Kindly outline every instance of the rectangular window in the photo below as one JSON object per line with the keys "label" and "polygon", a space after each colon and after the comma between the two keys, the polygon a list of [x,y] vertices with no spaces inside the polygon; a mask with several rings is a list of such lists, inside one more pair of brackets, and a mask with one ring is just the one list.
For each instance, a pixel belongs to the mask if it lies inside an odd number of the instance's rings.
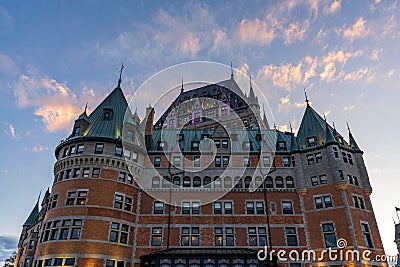
{"label": "rectangular window", "polygon": [[63,258],[55,258],[54,261],[54,266],[62,266]]}
{"label": "rectangular window", "polygon": [[154,214],[163,214],[164,212],[164,203],[159,201],[155,201],[157,202],[154,202],[154,208],[153,206]]}
{"label": "rectangular window", "polygon": [[100,176],[100,168],[93,168],[92,174],[92,178],[99,178]]}
{"label": "rectangular window", "polygon": [[216,156],[215,159],[215,167],[221,167],[221,157],[220,156]]}
{"label": "rectangular window", "polygon": [[221,202],[214,202],[213,205],[214,214],[222,214],[222,206]]}
{"label": "rectangular window", "polygon": [[327,184],[327,182],[326,175],[321,175],[319,176],[320,184]]}
{"label": "rectangular window", "polygon": [[316,163],[318,163],[322,162],[322,153],[318,152],[320,153],[316,153],[315,155]]}
{"label": "rectangular window", "polygon": [[224,213],[227,214],[233,214],[233,206],[232,202],[224,202]]}
{"label": "rectangular window", "polygon": [[192,145],[192,150],[196,150],[195,151],[199,150],[199,142],[195,141],[197,142],[192,142],[192,144],[191,147]]}
{"label": "rectangular window", "polygon": [[286,142],[282,141],[284,142],[278,142],[278,149],[281,150],[286,150],[287,149],[286,144]]}
{"label": "rectangular window", "polygon": [[201,166],[200,161],[200,157],[196,156],[193,158],[193,163],[194,167],[200,167]]}
{"label": "rectangular window", "polygon": [[339,152],[338,151],[338,147],[334,146],[335,147],[332,147],[335,160],[336,159],[340,159]]}
{"label": "rectangular window", "polygon": [[256,204],[256,213],[259,214],[264,214],[264,202],[260,201],[257,201]]}
{"label": "rectangular window", "polygon": [[227,167],[229,164],[229,157],[227,156],[223,156],[223,167]]}
{"label": "rectangular window", "polygon": [[77,152],[75,153],[79,154],[82,154],[84,150],[84,144],[78,144],[77,148]]}
{"label": "rectangular window", "polygon": [[221,143],[220,140],[214,140],[214,143],[217,148],[220,148]]}
{"label": "rectangular window", "polygon": [[297,237],[296,228],[292,227],[286,227],[285,230],[286,237],[286,241],[288,246],[298,246],[298,242]]}
{"label": "rectangular window", "polygon": [[339,176],[340,180],[344,180],[344,175],[342,170],[337,171],[339,172]]}
{"label": "rectangular window", "polygon": [[61,220],[47,222],[44,226],[44,233],[42,234],[41,241],[44,242],[51,240],[55,240],[78,239],[80,238],[81,229],[82,225],[82,220],[80,219],[70,220],[72,219],[65,219],[67,220],[59,221]]}
{"label": "rectangular window", "polygon": [[80,173],[80,169],[79,168],[75,168],[73,174],[73,178],[79,178]]}
{"label": "rectangular window", "polygon": [[110,231],[109,241],[114,242],[122,243],[123,244],[127,244],[128,242],[129,227],[127,224],[123,224],[115,222],[111,222]]}
{"label": "rectangular window", "polygon": [[373,248],[373,245],[371,235],[369,228],[369,225],[366,223],[361,223],[361,226],[365,243],[366,247],[371,248]]}
{"label": "rectangular window", "polygon": [[222,140],[222,148],[228,148],[228,140]]}
{"label": "rectangular window", "polygon": [[181,163],[181,158],[179,156],[175,156],[173,159],[173,162],[174,166],[179,167],[180,167]]}
{"label": "rectangular window", "polygon": [[57,204],[58,198],[58,193],[54,194],[50,199],[50,209],[55,208]]}
{"label": "rectangular window", "polygon": [[154,167],[160,167],[161,165],[161,157],[155,157],[154,160]]}
{"label": "rectangular window", "polygon": [[119,182],[125,182],[126,180],[126,173],[122,172],[119,172],[118,179]]}
{"label": "rectangular window", "polygon": [[125,161],[126,159],[128,162],[131,158],[131,151],[129,149],[125,149],[123,151]]}
{"label": "rectangular window", "polygon": [[127,130],[126,135],[126,139],[130,141],[133,141],[133,132],[129,130]]}
{"label": "rectangular window", "polygon": [[348,163],[348,161],[347,154],[344,152],[342,152],[343,161],[346,163]]}
{"label": "rectangular window", "polygon": [[104,145],[104,144],[97,143],[95,147],[95,154],[101,154],[103,153]]}
{"label": "rectangular window", "polygon": [[324,238],[325,246],[326,247],[335,247],[337,246],[337,242],[336,238],[335,229],[333,223],[324,223],[326,224],[322,224],[322,229]]}
{"label": "rectangular window", "polygon": [[333,198],[329,195],[324,195],[326,196],[319,196],[314,198],[315,206],[316,209],[328,208],[333,206],[332,199]]}
{"label": "rectangular window", "polygon": [[70,149],[69,155],[74,155],[76,150],[76,147],[75,146],[71,146]]}
{"label": "rectangular window", "polygon": [[123,153],[123,148],[120,146],[116,146],[115,149],[115,156],[120,157],[122,157]]}
{"label": "rectangular window", "polygon": [[319,184],[318,177],[317,176],[313,176],[312,178],[311,176],[311,182],[312,186],[315,186]]}
{"label": "rectangular window", "polygon": [[308,147],[315,146],[316,144],[316,137],[310,137],[307,139]]}
{"label": "rectangular window", "polygon": [[250,227],[247,229],[248,237],[248,245],[251,246],[265,246],[267,237],[266,236],[266,228],[264,227]]}
{"label": "rectangular window", "polygon": [[353,182],[353,180],[351,175],[347,175],[348,182],[351,184],[355,184]]}
{"label": "rectangular window", "polygon": [[246,202],[246,213],[249,214],[253,214],[255,213],[254,202]]}
{"label": "rectangular window", "polygon": [[160,227],[154,227],[156,228],[152,228],[151,243],[152,246],[160,246],[162,245],[162,241],[163,229]]}
{"label": "rectangular window", "polygon": [[354,207],[361,209],[365,209],[364,201],[362,197],[360,196],[353,195],[353,199]]}
{"label": "rectangular window", "polygon": [[271,163],[271,161],[270,157],[263,157],[263,163],[264,167],[270,167]]}
{"label": "rectangular window", "polygon": [[214,228],[214,242],[215,246],[223,246],[223,228],[219,227],[218,228]]}
{"label": "rectangular window", "polygon": [[283,214],[293,214],[293,209],[292,202],[290,201],[282,201],[282,210]]}
{"label": "rectangular window", "polygon": [[127,196],[123,194],[117,194],[116,192],[114,199],[114,208],[121,209],[127,211],[131,211],[133,202],[133,200],[132,198]]}
{"label": "rectangular window", "polygon": [[78,190],[76,191],[71,191],[67,192],[66,206],[67,205],[86,205],[87,201],[88,194],[88,190]]}
{"label": "rectangular window", "polygon": [[288,157],[284,157],[282,158],[283,160],[283,166],[286,167],[290,167],[290,158]]}
{"label": "rectangular window", "polygon": [[308,165],[311,165],[315,163],[314,159],[314,155],[312,154],[310,154],[306,156],[307,158]]}
{"label": "rectangular window", "polygon": [[353,165],[353,161],[352,156],[351,154],[347,154],[348,158],[348,160],[349,164]]}
{"label": "rectangular window", "polygon": [[184,246],[199,246],[200,240],[200,232],[199,227],[182,227],[181,230],[181,245]]}
{"label": "rectangular window", "polygon": [[83,178],[88,178],[90,174],[90,168],[83,168]]}
{"label": "rectangular window", "polygon": [[166,142],[158,142],[158,150],[165,150],[163,149],[167,147],[167,146]]}
{"label": "rectangular window", "polygon": [[75,264],[75,258],[66,258],[65,261],[64,266],[74,266]]}
{"label": "rectangular window", "polygon": [[225,229],[221,227],[216,227],[218,228],[214,228],[214,242],[215,246],[223,246],[225,242],[225,246],[234,246],[235,241],[234,234],[234,229],[230,227],[225,228]]}
{"label": "rectangular window", "polygon": [[131,185],[133,184],[133,176],[130,174],[128,174],[127,177],[127,183]]}
{"label": "rectangular window", "polygon": [[353,175],[353,179],[354,185],[359,186],[358,178],[354,176]]}

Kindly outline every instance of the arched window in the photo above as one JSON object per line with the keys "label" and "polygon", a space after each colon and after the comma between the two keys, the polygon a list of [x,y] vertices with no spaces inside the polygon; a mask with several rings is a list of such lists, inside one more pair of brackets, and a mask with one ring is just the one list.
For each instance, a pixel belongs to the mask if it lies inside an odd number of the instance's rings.
{"label": "arched window", "polygon": [[224,180],[224,188],[232,188],[232,179],[229,177],[225,177]]}
{"label": "arched window", "polygon": [[272,177],[270,177],[268,176],[265,181],[265,187],[268,188],[273,188],[274,186]]}
{"label": "arched window", "polygon": [[279,176],[275,179],[276,188],[284,188],[283,178]]}
{"label": "arched window", "polygon": [[286,187],[289,188],[293,188],[295,187],[294,182],[294,181],[293,177],[288,176],[287,178],[286,176]]}
{"label": "arched window", "polygon": [[176,176],[173,178],[173,184],[176,186],[180,186],[181,185],[181,181],[180,177]]}
{"label": "arched window", "polygon": [[221,182],[220,176],[219,178],[218,176],[214,178],[214,188],[221,188],[222,187]]}
{"label": "arched window", "polygon": [[236,176],[234,180],[235,188],[241,188],[243,187],[242,183],[242,179],[241,178],[237,176],[237,178]]}
{"label": "arched window", "polygon": [[201,185],[201,178],[196,176],[195,178],[194,176],[193,183],[193,187],[200,187]]}
{"label": "arched window", "polygon": [[251,177],[247,176],[245,179],[245,183],[244,181],[245,185],[245,188],[250,188],[252,179]]}
{"label": "arched window", "polygon": [[190,177],[186,176],[183,178],[183,187],[191,187],[191,182]]}
{"label": "arched window", "polygon": [[164,178],[163,176],[162,184],[162,188],[169,188],[170,186],[169,177],[165,176]]}
{"label": "arched window", "polygon": [[262,177],[257,176],[255,179],[255,184],[256,188],[259,188],[262,183]]}
{"label": "arched window", "polygon": [[211,178],[210,177],[206,177],[203,179],[203,183],[204,187],[209,188],[211,187]]}
{"label": "arched window", "polygon": [[152,182],[152,188],[159,188],[160,186],[160,179],[157,177],[153,177]]}

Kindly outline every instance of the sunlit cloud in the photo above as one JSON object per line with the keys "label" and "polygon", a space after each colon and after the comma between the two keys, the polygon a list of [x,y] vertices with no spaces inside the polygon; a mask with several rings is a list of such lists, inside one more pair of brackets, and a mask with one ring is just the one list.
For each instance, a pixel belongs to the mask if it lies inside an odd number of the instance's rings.
{"label": "sunlit cloud", "polygon": [[361,69],[349,73],[344,76],[344,80],[347,81],[353,81],[364,80],[368,83],[372,83],[375,77],[370,68],[366,67]]}
{"label": "sunlit cloud", "polygon": [[18,67],[14,61],[11,58],[6,55],[0,53],[0,75],[2,74],[15,75],[19,73]]}
{"label": "sunlit cloud", "polygon": [[356,21],[353,25],[338,32],[342,33],[344,38],[352,42],[356,39],[364,38],[368,36],[370,34],[370,30],[367,25],[367,21],[363,18],[361,17],[356,20]]}
{"label": "sunlit cloud", "polygon": [[306,31],[309,26],[309,23],[300,24],[299,22],[293,22],[295,23],[290,23],[287,27],[283,26],[282,27],[281,29],[284,41],[284,44],[288,45],[292,44],[296,41],[300,41],[304,39],[306,34]]}
{"label": "sunlit cloud", "polygon": [[345,106],[344,108],[344,111],[348,111],[353,109],[356,107],[353,105],[349,106]]}
{"label": "sunlit cloud", "polygon": [[5,122],[2,123],[7,127],[4,131],[5,133],[5,134],[10,136],[14,139],[20,139],[20,136],[17,132],[16,134],[15,126],[13,124]]}
{"label": "sunlit cloud", "polygon": [[334,0],[329,6],[329,4],[326,6],[325,7],[323,11],[325,12],[323,13],[330,14],[335,13],[341,10],[341,1],[339,0]]}
{"label": "sunlit cloud", "polygon": [[273,25],[264,20],[261,20],[257,18],[253,20],[243,19],[240,23],[237,32],[242,43],[259,43],[263,45],[269,45],[273,40],[275,36],[275,31]]}

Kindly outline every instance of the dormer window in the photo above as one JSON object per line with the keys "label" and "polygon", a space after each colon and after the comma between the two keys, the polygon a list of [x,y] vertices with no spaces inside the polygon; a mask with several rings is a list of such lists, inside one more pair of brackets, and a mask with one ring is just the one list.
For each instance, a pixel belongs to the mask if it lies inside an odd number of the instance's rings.
{"label": "dormer window", "polygon": [[309,137],[307,140],[308,147],[311,147],[316,145],[316,138],[314,135],[313,137]]}
{"label": "dormer window", "polygon": [[110,109],[104,109],[103,114],[103,121],[110,121],[112,118],[112,110]]}
{"label": "dormer window", "polygon": [[192,150],[199,150],[199,142],[195,141],[197,142],[192,142]]}
{"label": "dormer window", "polygon": [[282,141],[280,142],[278,142],[278,149],[281,150],[286,150],[286,142]]}
{"label": "dormer window", "polygon": [[162,150],[162,149],[166,148],[166,144],[167,146],[166,142],[158,142],[158,150]]}
{"label": "dormer window", "polygon": [[79,136],[80,130],[80,126],[78,126],[74,128],[73,135],[75,136]]}

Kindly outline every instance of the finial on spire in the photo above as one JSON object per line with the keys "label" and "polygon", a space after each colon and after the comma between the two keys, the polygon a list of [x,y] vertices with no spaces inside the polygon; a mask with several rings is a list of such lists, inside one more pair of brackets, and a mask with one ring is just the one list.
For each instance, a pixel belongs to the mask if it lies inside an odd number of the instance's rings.
{"label": "finial on spire", "polygon": [[277,130],[276,123],[274,121],[274,129]]}
{"label": "finial on spire", "polygon": [[235,78],[234,77],[234,75],[232,62],[231,60],[231,79]]}
{"label": "finial on spire", "polygon": [[84,112],[86,115],[88,104],[88,102],[86,102],[85,109],[84,108]]}
{"label": "finial on spire", "polygon": [[346,120],[346,124],[349,132],[350,132],[350,129],[349,124]]}
{"label": "finial on spire", "polygon": [[335,122],[333,122],[333,127],[336,132]]}
{"label": "finial on spire", "polygon": [[118,87],[120,87],[121,82],[122,78],[121,80],[122,74],[122,72],[124,67],[123,62],[121,66],[120,73],[118,83]]}
{"label": "finial on spire", "polygon": [[184,85],[183,80],[183,76],[182,74],[181,88],[181,94],[184,90]]}
{"label": "finial on spire", "polygon": [[323,115],[325,123],[326,123],[326,116],[324,111]]}
{"label": "finial on spire", "polygon": [[307,104],[308,106],[309,104],[309,102],[306,90],[304,87],[305,101]]}
{"label": "finial on spire", "polygon": [[289,121],[290,133],[293,133],[291,122],[292,121]]}
{"label": "finial on spire", "polygon": [[250,84],[250,88],[252,88],[252,79],[251,74],[249,74]]}

